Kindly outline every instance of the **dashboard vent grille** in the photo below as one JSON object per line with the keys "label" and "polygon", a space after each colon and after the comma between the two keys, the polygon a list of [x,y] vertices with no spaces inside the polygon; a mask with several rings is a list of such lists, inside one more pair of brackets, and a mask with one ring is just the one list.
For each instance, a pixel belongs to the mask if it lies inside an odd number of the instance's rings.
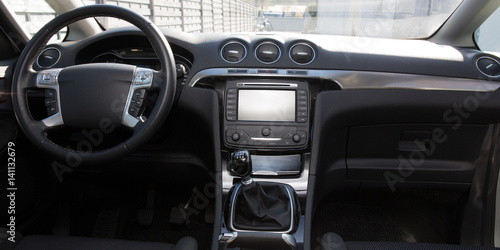
{"label": "dashboard vent grille", "polygon": [[315,51],[311,45],[304,43],[298,43],[294,45],[293,45],[290,49],[289,55],[292,60],[293,61],[298,64],[303,65],[311,63],[315,58],[316,56]]}
{"label": "dashboard vent grille", "polygon": [[42,52],[37,58],[36,61],[37,66],[41,68],[48,68],[53,66],[59,61],[61,54],[61,52],[56,48],[51,47],[53,48],[48,48],[43,51]]}
{"label": "dashboard vent grille", "polygon": [[500,63],[496,60],[490,57],[482,57],[477,60],[477,66],[480,71],[484,74],[491,77],[499,77],[500,75]]}
{"label": "dashboard vent grille", "polygon": [[224,61],[225,61],[229,63],[237,63],[243,60],[246,56],[247,52],[246,48],[242,43],[234,41],[226,43],[221,49],[221,53],[220,54]]}
{"label": "dashboard vent grille", "polygon": [[270,42],[264,42],[257,46],[255,51],[255,55],[260,62],[267,64],[273,63],[277,61],[280,57],[281,55],[281,51],[279,47],[279,46],[274,43]]}

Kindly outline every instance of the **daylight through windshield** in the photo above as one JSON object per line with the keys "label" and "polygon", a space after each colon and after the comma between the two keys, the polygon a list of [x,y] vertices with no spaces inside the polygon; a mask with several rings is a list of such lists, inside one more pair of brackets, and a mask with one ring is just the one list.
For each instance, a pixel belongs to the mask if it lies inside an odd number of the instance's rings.
{"label": "daylight through windshield", "polygon": [[[274,0],[83,0],[84,5],[97,4],[112,4],[132,9],[153,21],[160,27],[181,30],[185,32],[287,32],[354,36],[394,38],[425,38],[431,36],[448,18],[463,0],[353,0]],[[43,0],[6,0],[18,17],[21,23],[29,23],[29,33],[37,29],[31,27],[53,17],[54,13]],[[109,18],[98,18],[102,25],[108,29],[126,25],[119,21]]]}

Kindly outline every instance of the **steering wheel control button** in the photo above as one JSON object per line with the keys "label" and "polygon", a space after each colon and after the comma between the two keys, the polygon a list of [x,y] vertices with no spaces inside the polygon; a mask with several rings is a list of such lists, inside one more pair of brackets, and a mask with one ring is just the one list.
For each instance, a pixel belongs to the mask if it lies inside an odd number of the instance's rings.
{"label": "steering wheel control button", "polygon": [[261,132],[263,136],[269,136],[271,133],[271,129],[266,127],[262,128]]}
{"label": "steering wheel control button", "polygon": [[128,113],[132,116],[137,118],[143,109],[144,104],[144,100],[146,96],[146,89],[136,89],[132,95],[132,97],[128,111]]}
{"label": "steering wheel control button", "polygon": [[138,89],[134,91],[132,99],[135,100],[133,99],[141,98],[145,98],[146,93],[146,89]]}
{"label": "steering wheel control button", "polygon": [[62,69],[51,69],[49,70],[45,70],[40,72],[37,76],[37,86],[41,87],[44,86],[53,86],[57,84],[58,82],[58,76],[61,70]]}
{"label": "steering wheel control button", "polygon": [[141,68],[137,68],[134,76],[133,83],[133,84],[138,85],[147,85],[152,83],[153,73],[153,71],[149,69]]}
{"label": "steering wheel control button", "polygon": [[56,94],[56,90],[52,89],[46,89],[45,92],[45,99],[44,101],[48,116],[50,116],[54,115],[58,113],[58,108]]}

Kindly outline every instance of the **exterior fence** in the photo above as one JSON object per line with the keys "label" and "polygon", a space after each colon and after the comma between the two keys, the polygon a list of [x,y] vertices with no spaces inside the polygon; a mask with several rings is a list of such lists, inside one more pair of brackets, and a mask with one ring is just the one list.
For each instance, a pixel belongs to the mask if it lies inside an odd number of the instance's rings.
{"label": "exterior fence", "polygon": [[[107,4],[116,5],[134,10],[157,24],[157,26],[180,30],[193,33],[204,32],[247,32],[252,31],[255,24],[258,12],[256,7],[243,2],[239,0],[84,0],[85,5],[96,4]],[[103,22],[105,26],[113,26],[116,21],[110,18],[103,18]]]}

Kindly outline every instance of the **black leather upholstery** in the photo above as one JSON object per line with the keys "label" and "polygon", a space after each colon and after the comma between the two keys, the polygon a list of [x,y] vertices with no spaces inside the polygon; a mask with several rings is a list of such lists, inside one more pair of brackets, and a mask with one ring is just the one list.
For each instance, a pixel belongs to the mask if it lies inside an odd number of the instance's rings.
{"label": "black leather upholstery", "polygon": [[349,242],[351,241],[344,242],[342,238],[338,234],[332,233],[327,233],[323,235],[321,242],[321,249],[324,250],[500,250],[500,248],[491,247],[473,246],[454,245],[448,244],[421,243],[399,242]]}
{"label": "black leather upholstery", "polygon": [[244,230],[261,231],[285,231],[289,229],[292,222],[290,219],[292,214],[290,203],[295,201],[290,199],[287,189],[282,185],[273,183],[261,182],[254,182],[248,185],[242,185],[236,197],[235,203],[234,218],[233,224],[235,228]]}
{"label": "black leather upholstery", "polygon": [[69,249],[76,250],[113,250],[111,249],[128,250],[136,249],[145,250],[194,250],[198,249],[197,243],[195,239],[191,237],[185,237],[179,240],[176,245],[166,243],[123,240],[96,238],[77,237],[67,236],[68,237],[58,236],[32,235],[23,238],[17,245],[15,249],[27,250],[31,250],[35,249],[40,250],[59,250],[57,249],[65,250]]}

